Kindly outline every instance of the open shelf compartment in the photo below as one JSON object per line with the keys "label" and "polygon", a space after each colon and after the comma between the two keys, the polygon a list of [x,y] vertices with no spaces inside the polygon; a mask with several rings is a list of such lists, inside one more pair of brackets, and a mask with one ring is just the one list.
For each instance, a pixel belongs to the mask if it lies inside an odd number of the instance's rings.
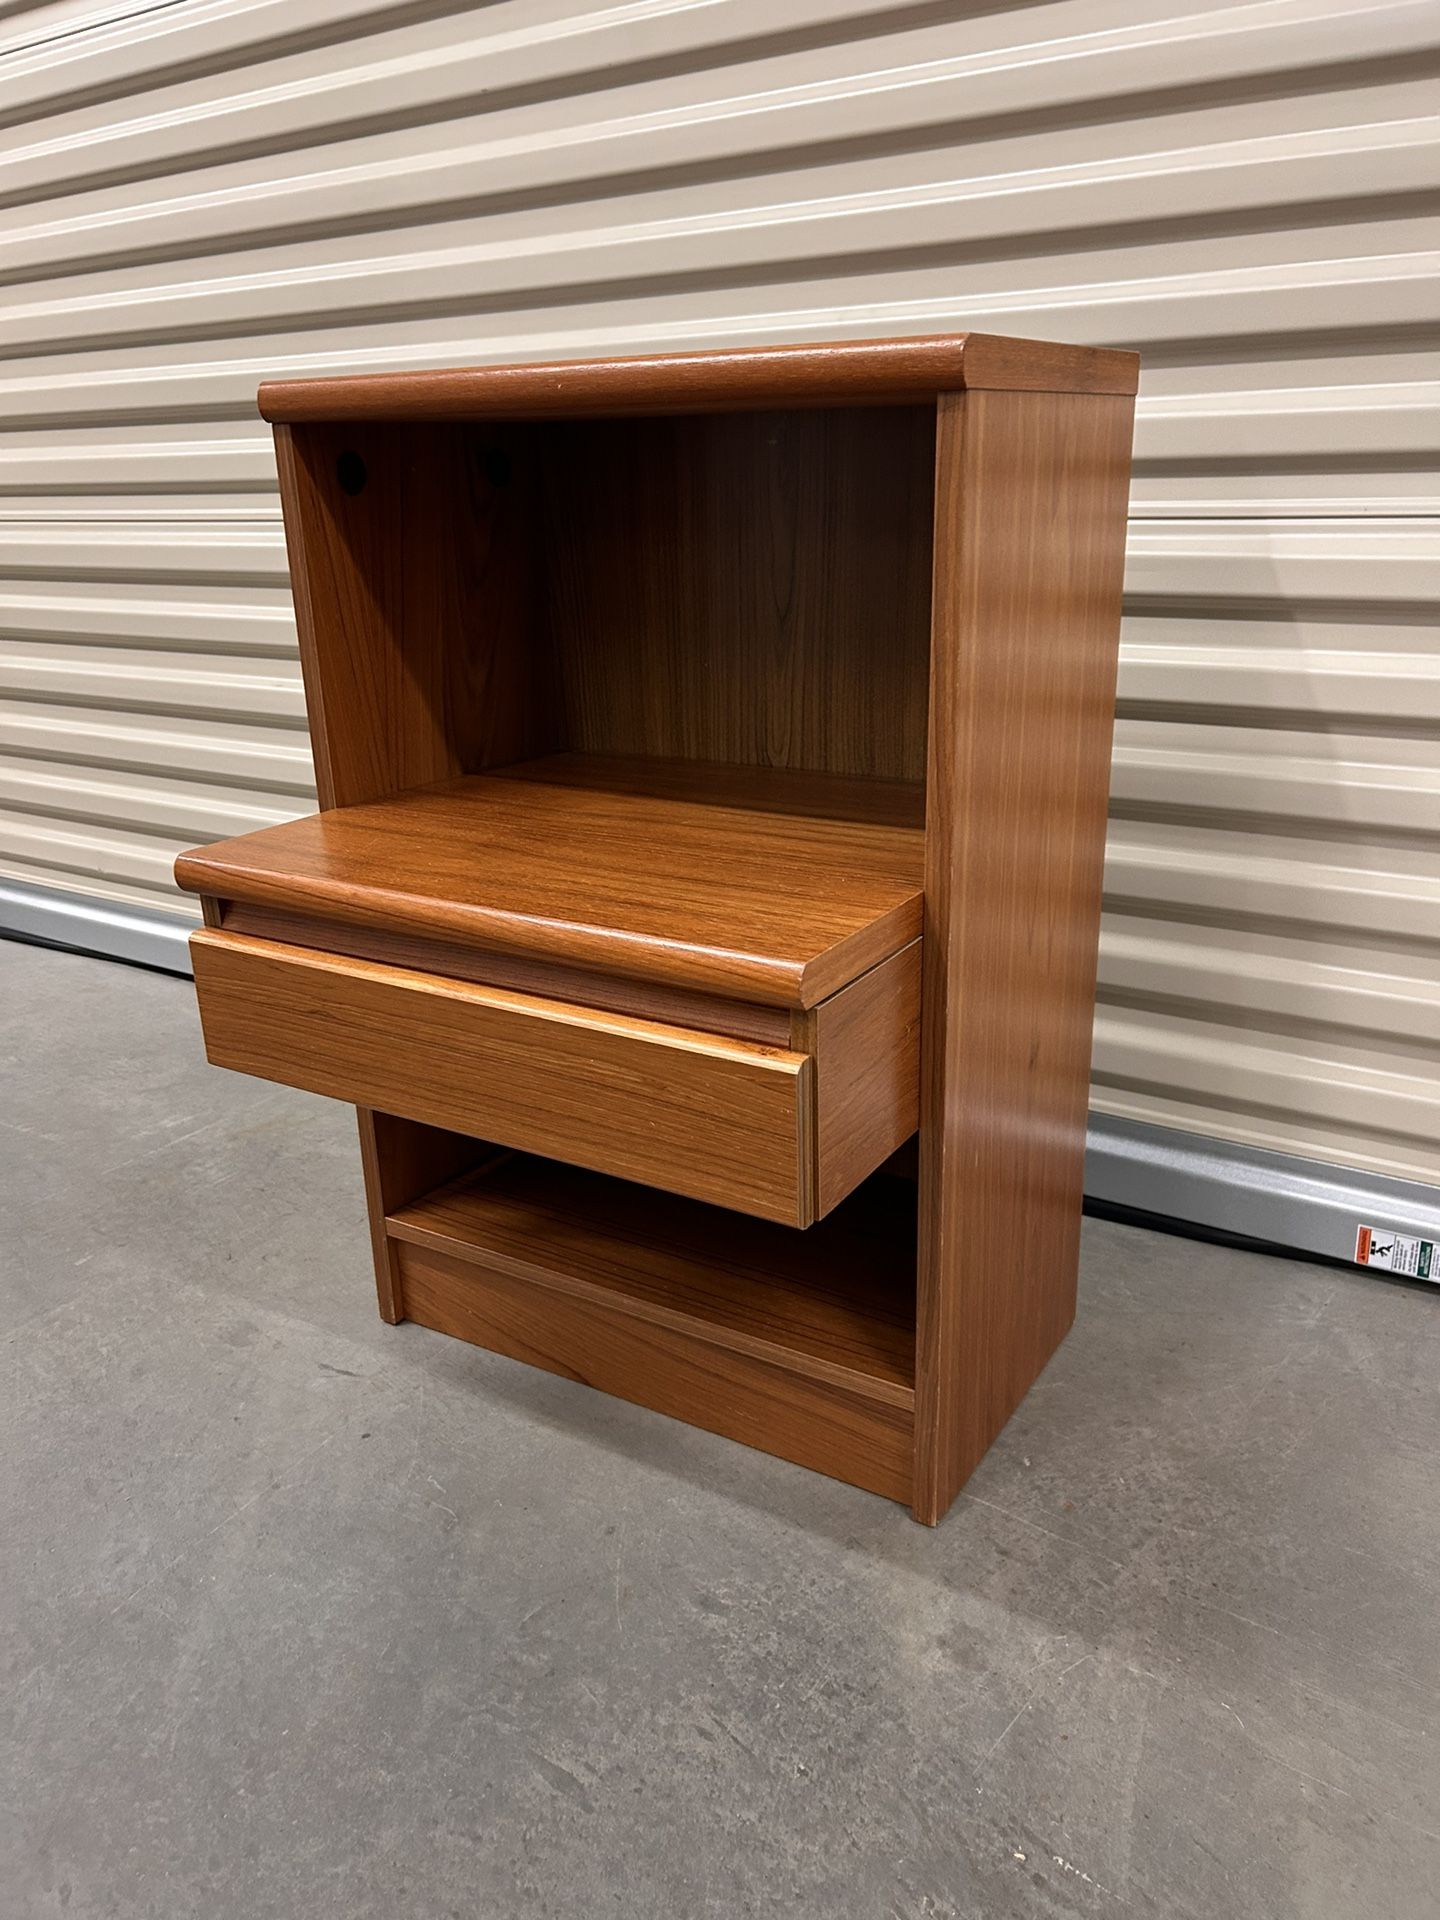
{"label": "open shelf compartment", "polygon": [[826,1220],[802,1234],[539,1158],[501,1152],[476,1170],[390,1213],[384,1226],[396,1256],[405,1317],[897,1499],[910,1498],[915,1356],[915,1189],[912,1182],[883,1171],[868,1180]]}

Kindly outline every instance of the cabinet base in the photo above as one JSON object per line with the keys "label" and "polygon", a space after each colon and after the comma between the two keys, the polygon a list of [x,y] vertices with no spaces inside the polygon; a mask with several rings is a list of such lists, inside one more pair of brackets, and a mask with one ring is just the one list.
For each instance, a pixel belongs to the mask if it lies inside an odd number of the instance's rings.
{"label": "cabinet base", "polygon": [[403,1317],[907,1504],[911,1501],[914,1439],[914,1188],[904,1179],[877,1174],[823,1223],[801,1233],[543,1160],[511,1153],[407,1206],[387,1219]]}

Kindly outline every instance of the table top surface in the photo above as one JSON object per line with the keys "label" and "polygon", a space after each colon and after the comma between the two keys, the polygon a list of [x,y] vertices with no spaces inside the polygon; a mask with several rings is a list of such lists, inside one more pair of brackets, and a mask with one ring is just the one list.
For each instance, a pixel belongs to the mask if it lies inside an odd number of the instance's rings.
{"label": "table top surface", "polygon": [[285,823],[182,855],[176,875],[187,889],[222,899],[298,910],[344,923],[439,938],[796,1008],[812,1006],[920,935],[924,860],[923,793],[915,786],[767,769],[559,755]]}

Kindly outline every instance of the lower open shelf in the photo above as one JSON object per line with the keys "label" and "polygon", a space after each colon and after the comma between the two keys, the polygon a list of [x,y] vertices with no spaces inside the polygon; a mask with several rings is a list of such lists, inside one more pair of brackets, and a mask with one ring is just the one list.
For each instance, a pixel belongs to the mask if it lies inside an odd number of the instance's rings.
{"label": "lower open shelf", "polygon": [[405,1317],[896,1499],[909,1501],[912,1475],[915,1330],[915,1188],[905,1179],[877,1173],[822,1222],[802,1232],[523,1154],[508,1153],[388,1216],[387,1232],[396,1249]]}

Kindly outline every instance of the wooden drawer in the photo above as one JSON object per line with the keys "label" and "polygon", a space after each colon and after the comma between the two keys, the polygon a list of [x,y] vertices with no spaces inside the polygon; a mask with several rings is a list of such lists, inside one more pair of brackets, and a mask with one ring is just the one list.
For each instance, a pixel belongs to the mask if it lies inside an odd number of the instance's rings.
{"label": "wooden drawer", "polygon": [[[841,1198],[913,1128],[918,1095],[913,1016],[903,1013],[918,991],[918,948],[894,957],[798,1023],[796,1045],[781,1048],[219,930],[192,936],[194,972],[208,1057],[212,1063],[781,1222],[804,1227]],[[857,1099],[861,1079],[884,1098]],[[903,979],[876,979],[904,960]]]}

